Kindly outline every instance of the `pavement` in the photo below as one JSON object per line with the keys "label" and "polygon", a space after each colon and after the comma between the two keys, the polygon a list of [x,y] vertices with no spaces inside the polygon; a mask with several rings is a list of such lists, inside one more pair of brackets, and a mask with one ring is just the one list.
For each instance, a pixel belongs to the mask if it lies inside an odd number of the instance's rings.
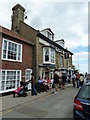
{"label": "pavement", "polygon": [[[39,94],[38,92],[37,96],[31,96],[31,91],[28,91],[27,93],[27,97],[22,97],[16,96],[14,99],[12,94],[10,95],[0,97],[0,98],[1,108],[0,106],[1,110],[0,108],[0,113],[4,112],[8,110],[8,111],[13,108],[17,106],[18,107],[22,106],[24,103],[24,105],[29,103],[38,99],[40,99],[53,93],[55,90],[53,87],[52,89],[47,92],[42,92]],[[72,84],[68,84],[67,83],[66,88],[72,86]],[[60,88],[59,90],[61,90]]]}

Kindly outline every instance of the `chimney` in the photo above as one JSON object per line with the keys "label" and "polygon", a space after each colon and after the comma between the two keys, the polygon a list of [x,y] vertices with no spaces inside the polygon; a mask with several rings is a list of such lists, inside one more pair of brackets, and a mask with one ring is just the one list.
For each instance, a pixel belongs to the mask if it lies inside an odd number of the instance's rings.
{"label": "chimney", "polygon": [[24,15],[25,9],[19,4],[15,5],[12,9],[13,12],[12,17],[12,28],[11,29],[18,33],[19,33],[20,25],[20,21],[24,22]]}

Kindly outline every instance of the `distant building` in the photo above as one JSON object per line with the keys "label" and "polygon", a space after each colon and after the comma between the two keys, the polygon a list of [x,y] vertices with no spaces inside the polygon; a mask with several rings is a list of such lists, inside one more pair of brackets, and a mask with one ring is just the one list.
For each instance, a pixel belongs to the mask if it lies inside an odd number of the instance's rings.
{"label": "distant building", "polygon": [[[0,93],[2,93],[9,92],[14,90],[20,85],[20,81],[23,80],[29,80],[30,78],[30,73],[32,72],[33,66],[33,52],[34,44],[32,44],[29,40],[24,38],[17,34],[15,32],[1,26],[0,27],[0,59],[1,57],[0,62]],[[29,86],[30,88],[30,85]]]}

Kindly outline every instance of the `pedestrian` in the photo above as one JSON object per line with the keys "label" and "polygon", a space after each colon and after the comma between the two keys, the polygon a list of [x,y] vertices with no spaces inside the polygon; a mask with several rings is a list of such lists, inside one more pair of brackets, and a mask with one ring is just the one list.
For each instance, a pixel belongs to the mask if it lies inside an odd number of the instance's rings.
{"label": "pedestrian", "polygon": [[84,78],[82,73],[80,76],[80,86],[82,86],[84,82]]}
{"label": "pedestrian", "polygon": [[76,75],[75,76],[74,72],[72,72],[72,79],[73,87],[75,87],[75,83]]}
{"label": "pedestrian", "polygon": [[48,92],[47,91],[48,85],[47,84],[47,80],[45,76],[43,80],[44,91]]}
{"label": "pedestrian", "polygon": [[37,92],[35,86],[35,82],[34,73],[31,73],[31,95],[34,96],[32,95],[37,95]]}
{"label": "pedestrian", "polygon": [[76,76],[77,88],[79,88],[80,81],[79,78],[78,73]]}
{"label": "pedestrian", "polygon": [[90,80],[90,74],[88,74],[88,80]]}
{"label": "pedestrian", "polygon": [[54,92],[57,93],[58,93],[58,86],[60,77],[57,75],[57,70],[55,70],[54,73],[54,86],[56,91]]}
{"label": "pedestrian", "polygon": [[62,74],[61,81],[61,89],[65,89],[65,85],[67,77],[66,76],[63,72]]}
{"label": "pedestrian", "polygon": [[48,88],[50,91],[51,87],[51,81],[49,77],[47,77],[47,82]]}
{"label": "pedestrian", "polygon": [[39,91],[42,92],[44,91],[43,84],[43,80],[41,76],[40,75],[38,81]]}
{"label": "pedestrian", "polygon": [[86,71],[85,76],[86,81],[88,79],[88,75]]}

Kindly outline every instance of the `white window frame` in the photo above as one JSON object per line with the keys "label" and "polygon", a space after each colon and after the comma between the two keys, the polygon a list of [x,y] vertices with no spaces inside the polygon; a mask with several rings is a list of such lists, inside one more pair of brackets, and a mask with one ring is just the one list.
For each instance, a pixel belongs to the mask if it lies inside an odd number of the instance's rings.
{"label": "white window frame", "polygon": [[[48,39],[52,40],[52,33],[48,31],[47,32],[47,38],[50,38]],[[50,36],[48,36],[48,35],[49,35]]]}
{"label": "white window frame", "polygon": [[[60,55],[60,63],[61,67],[64,67],[63,55]],[[61,58],[62,56],[62,60],[63,64],[61,64]]]}
{"label": "white window frame", "polygon": [[[13,61],[18,62],[22,62],[22,44],[16,43],[18,42],[14,42],[10,40],[3,38],[2,49],[2,60]],[[8,59],[8,44],[9,42],[13,43],[17,45],[17,54],[18,52],[18,48],[19,44],[21,47],[20,61],[19,59],[18,61],[18,53],[16,56],[16,60],[12,59]],[[7,49],[6,54],[6,58],[3,58],[3,54],[4,46],[4,41],[7,41],[7,47],[6,51]]]}
{"label": "white window frame", "polygon": [[[19,86],[20,86],[20,81],[21,81],[21,70],[8,70],[8,69],[3,69],[1,70],[1,81],[0,81],[1,83],[0,84],[2,84],[2,82],[3,80],[2,80],[2,71],[5,71],[5,80],[4,81],[5,81],[5,86],[4,86],[4,90],[0,90],[0,93],[4,93],[4,92],[10,92],[10,91],[14,91],[15,89],[17,89],[17,72],[19,71],[20,72],[20,80],[19,80]],[[16,71],[16,80],[15,80],[16,82],[15,82],[15,88],[11,88],[11,89],[6,89],[7,73],[8,71]],[[1,88],[1,89],[3,89]],[[1,86],[0,86],[1,87]]]}
{"label": "white window frame", "polygon": [[29,71],[30,71],[30,74],[32,73],[32,69],[28,68],[25,70],[25,81],[27,81],[31,79],[31,75],[30,75],[30,79],[26,79],[26,72]]}
{"label": "white window frame", "polygon": [[[28,68],[25,70],[25,81],[28,82],[26,81],[31,80],[31,77],[32,69]],[[26,72],[29,71],[30,71],[30,78],[28,79],[26,79]],[[29,91],[31,88],[31,83],[30,82],[27,86]]]}
{"label": "white window frame", "polygon": [[[51,49],[52,49],[54,48],[47,47],[43,47],[43,63],[48,64],[55,64],[55,48],[54,51],[54,63],[51,62]],[[49,61],[47,63],[45,60],[45,48],[48,48],[49,50]]]}

